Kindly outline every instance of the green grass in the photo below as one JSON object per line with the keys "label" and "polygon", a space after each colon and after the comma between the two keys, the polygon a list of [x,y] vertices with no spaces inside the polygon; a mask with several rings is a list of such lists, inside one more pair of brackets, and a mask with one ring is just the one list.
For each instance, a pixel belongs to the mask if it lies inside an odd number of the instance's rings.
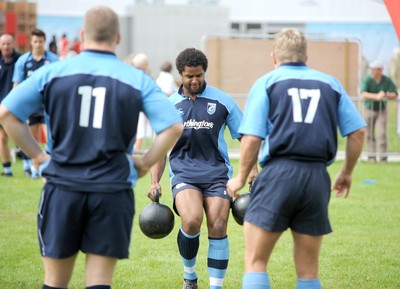
{"label": "green grass", "polygon": [[[320,257],[320,276],[325,289],[395,289],[400,288],[399,270],[400,266],[400,216],[399,212],[400,204],[399,192],[397,179],[400,173],[400,163],[376,164],[360,162],[355,172],[352,191],[348,199],[338,199],[332,196],[330,207],[330,216],[334,232],[325,237]],[[40,181],[27,179],[22,175],[21,162],[13,165],[15,176],[11,178],[0,178],[0,288],[19,289],[30,288],[41,288],[43,280],[43,270],[40,258],[36,230],[36,212],[42,185]],[[126,288],[161,289],[182,288],[182,267],[176,243],[176,236],[180,221],[176,216],[174,231],[166,238],[159,240],[152,240],[142,234],[137,223],[139,214],[142,208],[151,202],[146,198],[149,181],[148,176],[139,181],[138,186],[135,190],[137,213],[135,217],[132,238],[130,259],[119,261],[112,288]],[[292,242],[290,233],[286,231],[276,246],[269,267],[269,272],[272,288],[277,289],[295,288],[295,275],[292,257]],[[243,272],[243,259],[244,249],[242,229],[231,217],[229,224],[228,233],[230,240],[231,256],[228,270],[224,285],[225,289],[240,289]],[[206,262],[208,242],[206,229],[203,225],[197,267],[199,279],[199,288],[208,288],[208,277]],[[80,253],[69,289],[84,288],[84,256]],[[172,204],[168,183],[167,174],[163,178],[164,195],[160,201],[168,206]],[[339,169],[341,162],[337,162],[329,168],[332,179]],[[373,185],[363,184],[364,179],[374,179],[378,182]]]}

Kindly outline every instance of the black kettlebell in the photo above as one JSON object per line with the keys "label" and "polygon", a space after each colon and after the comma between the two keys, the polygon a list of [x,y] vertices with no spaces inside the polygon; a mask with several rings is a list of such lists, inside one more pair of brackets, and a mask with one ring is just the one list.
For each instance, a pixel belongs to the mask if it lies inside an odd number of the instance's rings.
{"label": "black kettlebell", "polygon": [[247,192],[242,194],[233,201],[232,208],[232,213],[233,217],[235,220],[239,225],[243,225],[245,213],[250,202],[251,198],[250,192]]}
{"label": "black kettlebell", "polygon": [[174,220],[174,215],[171,209],[167,206],[159,203],[159,198],[160,194],[158,190],[154,189],[153,193],[154,197],[154,202],[146,206],[141,212],[139,216],[139,225],[142,232],[148,237],[154,239],[160,239],[165,237],[173,230],[175,221]]}

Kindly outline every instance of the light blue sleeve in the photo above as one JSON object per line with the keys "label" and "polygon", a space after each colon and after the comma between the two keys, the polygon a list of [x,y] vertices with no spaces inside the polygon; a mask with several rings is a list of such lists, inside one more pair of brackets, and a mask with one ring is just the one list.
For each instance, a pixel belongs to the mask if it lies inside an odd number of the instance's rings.
{"label": "light blue sleeve", "polygon": [[355,131],[359,129],[368,126],[346,92],[342,88],[341,95],[339,103],[338,112],[338,124],[341,135],[344,137]]}
{"label": "light blue sleeve", "polygon": [[60,60],[59,59],[58,56],[50,51],[46,51],[48,58],[51,62],[55,62]]}
{"label": "light blue sleeve", "polygon": [[156,83],[151,77],[146,75],[144,78],[143,89],[142,87],[143,99],[143,110],[145,114],[149,120],[152,127],[157,134],[161,132],[169,127],[175,123],[182,122],[182,118],[178,113],[175,107],[168,98],[162,91]]}
{"label": "light blue sleeve", "polygon": [[12,89],[10,93],[6,97],[3,101],[2,104],[21,121],[25,122],[31,114],[37,111],[43,107],[42,100],[42,96],[38,84],[39,84],[38,79],[40,76],[40,74],[34,74],[26,80],[21,82],[19,85]]}
{"label": "light blue sleeve", "polygon": [[237,104],[235,103],[233,99],[232,98],[231,104],[228,109],[229,109],[229,114],[226,121],[229,128],[229,129],[232,139],[238,139],[242,136],[239,132],[239,128],[243,118],[243,115],[241,110]]}
{"label": "light blue sleeve", "polygon": [[28,54],[23,54],[25,55],[20,56],[15,64],[14,69],[12,80],[13,83],[21,83],[24,79],[24,65],[27,59]]}
{"label": "light blue sleeve", "polygon": [[266,89],[267,80],[265,76],[258,79],[253,85],[249,93],[244,112],[242,122],[239,129],[239,133],[243,135],[250,135],[257,136],[263,139],[265,139],[268,133],[268,125],[269,105],[269,101]]}

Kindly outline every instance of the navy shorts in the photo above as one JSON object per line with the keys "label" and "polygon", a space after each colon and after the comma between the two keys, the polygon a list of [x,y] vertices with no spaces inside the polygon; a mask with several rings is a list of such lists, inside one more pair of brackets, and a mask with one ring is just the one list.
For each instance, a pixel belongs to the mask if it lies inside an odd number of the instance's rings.
{"label": "navy shorts", "polygon": [[43,124],[45,123],[44,114],[44,109],[43,111],[42,109],[38,111],[29,116],[28,120],[27,122],[29,126],[32,126],[38,124]]}
{"label": "navy shorts", "polygon": [[40,201],[38,213],[38,233],[41,255],[57,259],[70,257],[75,254],[80,250],[85,253],[89,253],[104,256],[112,257],[121,259],[129,257],[129,249],[134,213],[134,194],[132,190],[128,190],[115,193],[88,193],[67,191],[50,184],[46,184],[43,189]]}
{"label": "navy shorts", "polygon": [[289,228],[299,233],[311,235],[323,235],[332,232],[328,216],[328,207],[330,196],[330,178],[324,163],[298,161],[283,159],[271,160],[266,164],[256,179],[251,190],[251,201],[245,215],[245,221],[252,223],[270,232],[281,232]]}
{"label": "navy shorts", "polygon": [[173,185],[172,192],[174,201],[173,204],[173,208],[177,215],[179,215],[175,205],[175,199],[177,194],[181,191],[187,189],[193,189],[202,192],[203,196],[203,198],[212,197],[218,197],[228,199],[232,203],[232,199],[228,193],[227,194],[226,182],[218,182],[216,183],[208,183],[204,184],[192,183],[179,183],[174,186]]}

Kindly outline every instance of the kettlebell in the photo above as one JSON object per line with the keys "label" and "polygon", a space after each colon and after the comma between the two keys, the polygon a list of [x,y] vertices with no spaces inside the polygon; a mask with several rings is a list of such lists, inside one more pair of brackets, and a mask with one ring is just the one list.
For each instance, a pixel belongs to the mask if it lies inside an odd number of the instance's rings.
{"label": "kettlebell", "polygon": [[175,221],[173,212],[169,207],[163,204],[159,203],[160,192],[155,188],[153,192],[154,198],[153,203],[146,206],[141,212],[139,216],[139,225],[142,232],[148,237],[152,239],[160,239],[165,237],[173,230]]}
{"label": "kettlebell", "polygon": [[243,225],[244,221],[244,217],[248,206],[250,202],[251,198],[250,192],[247,192],[242,194],[233,201],[232,208],[232,213],[233,217],[235,220],[239,225]]}

